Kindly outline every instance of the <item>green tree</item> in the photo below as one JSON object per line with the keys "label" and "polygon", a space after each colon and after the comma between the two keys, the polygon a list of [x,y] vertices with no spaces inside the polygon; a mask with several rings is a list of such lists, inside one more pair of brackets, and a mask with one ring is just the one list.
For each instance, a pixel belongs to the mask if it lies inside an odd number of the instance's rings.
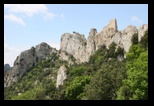
{"label": "green tree", "polygon": [[144,51],[143,50],[139,45],[132,45],[130,50],[127,54],[127,57],[126,57],[128,61],[127,61],[126,65],[127,73],[126,71],[127,77],[127,78],[123,80],[123,84],[119,90],[118,89],[117,96],[118,94],[117,99],[129,100],[133,99],[134,100],[147,100],[148,98],[148,50]]}
{"label": "green tree", "polygon": [[115,58],[115,51],[117,44],[114,42],[113,42],[109,45],[108,56],[108,57]]}
{"label": "green tree", "polygon": [[145,49],[149,48],[148,47],[148,30],[146,30],[143,37],[141,39],[140,43],[141,47],[143,47]]}
{"label": "green tree", "polygon": [[81,76],[77,77],[71,82],[69,86],[68,85],[66,89],[66,93],[65,93],[67,98],[70,100],[76,100],[80,99],[80,94],[83,93],[83,90],[86,84],[88,84],[90,81],[90,77],[88,76]]}
{"label": "green tree", "polygon": [[82,99],[91,100],[114,100],[116,97],[116,93],[120,86],[121,86],[122,82],[121,82],[125,75],[125,66],[124,68],[125,63],[123,62],[119,62],[115,59],[115,60],[109,62],[111,63],[104,63],[102,64],[100,69],[98,70],[97,71],[93,76],[93,77],[90,82],[85,88],[84,91],[85,93],[83,97],[82,98]]}
{"label": "green tree", "polygon": [[133,44],[137,44],[138,42],[138,34],[136,32],[134,35],[133,33],[131,40]]}
{"label": "green tree", "polygon": [[71,71],[70,69],[70,74],[76,76],[81,76],[81,75],[84,71],[84,70],[87,68],[83,66],[79,66],[75,68],[74,67]]}
{"label": "green tree", "polygon": [[116,54],[117,57],[119,55],[124,56],[124,48],[121,48],[119,45],[118,47],[115,54]]}
{"label": "green tree", "polygon": [[128,61],[133,61],[133,60],[138,58],[141,52],[143,52],[143,48],[142,48],[138,45],[131,44],[133,45],[130,47],[129,51],[126,55],[127,62]]}

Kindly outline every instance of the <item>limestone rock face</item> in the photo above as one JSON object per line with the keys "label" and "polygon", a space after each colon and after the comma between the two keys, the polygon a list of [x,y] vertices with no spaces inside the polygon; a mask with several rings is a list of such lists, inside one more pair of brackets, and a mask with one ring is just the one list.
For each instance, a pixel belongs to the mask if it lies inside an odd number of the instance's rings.
{"label": "limestone rock face", "polygon": [[60,85],[63,85],[63,82],[66,78],[66,70],[67,70],[65,66],[64,65],[60,67],[58,72],[56,85],[57,89]]}
{"label": "limestone rock face", "polygon": [[17,82],[19,78],[20,79],[22,77],[25,72],[30,70],[32,67],[37,65],[38,61],[45,59],[46,59],[46,58],[48,55],[54,53],[52,52],[57,52],[56,50],[51,47],[47,44],[43,42],[43,43],[40,44],[35,47],[36,48],[32,47],[31,49],[23,51],[16,59],[14,63],[14,65],[12,69],[11,69],[7,75],[6,81],[5,85],[6,87],[11,85],[13,82]]}
{"label": "limestone rock face", "polygon": [[120,44],[121,42],[122,37],[122,33],[120,31],[118,32],[112,37],[111,42],[115,42],[116,44]]}
{"label": "limestone rock face", "polygon": [[56,49],[53,48],[48,45],[47,43],[43,42],[41,43],[35,47],[36,58],[37,57],[38,57],[38,61],[45,59],[46,59],[47,55],[51,54],[55,52],[57,52]]}
{"label": "limestone rock face", "polygon": [[[148,28],[148,26],[149,25],[145,24],[138,28],[138,31],[136,27],[131,25],[126,27],[123,31],[118,31],[117,23],[116,19],[112,19],[107,26],[105,26],[103,30],[100,32],[96,32],[98,31],[94,28],[91,29],[88,36],[87,40],[85,39],[83,35],[81,35],[78,33],[74,32],[73,34],[65,33],[62,35],[61,40],[61,50],[65,51],[68,53],[73,55],[75,59],[77,59],[79,63],[88,61],[90,56],[97,50],[98,50],[99,47],[104,44],[108,47],[112,42],[114,42],[119,46],[123,48],[124,48],[126,54],[128,52],[131,45],[131,39],[133,34],[137,33],[139,36],[139,42],[141,38],[144,34],[144,30],[145,32]],[[61,53],[61,57],[66,59],[67,57],[62,54]],[[122,60],[122,57],[118,57],[119,60]]]}
{"label": "limestone rock face", "polygon": [[129,51],[129,47],[130,47],[132,43],[131,42],[131,38],[133,34],[138,33],[138,31],[136,27],[134,26],[127,26],[129,27],[125,27],[127,28],[122,31],[119,31],[112,37],[111,42],[114,42],[119,46],[123,48],[124,48],[125,52],[128,52]]}
{"label": "limestone rock face", "polygon": [[109,46],[112,42],[111,43],[111,38],[114,36],[117,31],[117,23],[116,19],[112,19],[114,20],[110,20],[109,24],[106,26],[104,28],[101,32],[97,33],[97,30],[93,28],[93,30],[92,28],[89,34],[89,36],[87,40],[86,55],[87,59],[86,57],[86,61],[88,61],[90,56],[102,45],[105,44],[107,46]]}
{"label": "limestone rock face", "polygon": [[68,61],[69,61],[69,56],[67,52],[62,50],[61,49],[60,54],[61,59]]}
{"label": "limestone rock face", "polygon": [[89,38],[91,36],[95,36],[97,32],[97,29],[93,28],[92,28],[89,33]]}
{"label": "limestone rock face", "polygon": [[86,45],[86,60],[84,61],[88,61],[88,58],[93,54],[96,49],[96,45],[94,39],[95,41],[95,36],[97,32],[97,30],[93,28],[92,28],[90,32],[89,33],[89,34]]}
{"label": "limestone rock face", "polygon": [[73,65],[75,63],[79,63],[76,61],[72,61],[71,57],[74,56],[72,54],[68,53],[65,51],[60,50],[59,56],[60,56],[59,60],[60,59],[64,60],[68,62],[69,66]]}
{"label": "limestone rock face", "polygon": [[138,31],[136,27],[131,25],[132,26],[125,27],[127,28],[123,31],[122,35],[121,44],[122,44],[125,51],[126,52],[128,52],[130,47],[132,43],[131,44],[131,39],[133,34],[138,33]]}
{"label": "limestone rock face", "polygon": [[105,37],[111,37],[116,33],[118,28],[117,27],[117,23],[116,19],[112,19],[114,20],[110,20],[109,24],[107,26],[106,25],[102,31],[104,36]]}
{"label": "limestone rock face", "polygon": [[139,39],[138,39],[140,42],[142,35],[143,37],[144,33],[148,28],[148,24],[143,24],[142,26],[138,28],[138,35]]}
{"label": "limestone rock face", "polygon": [[[84,36],[85,35],[78,34],[80,33],[73,32],[73,34],[65,33],[62,35],[61,40],[61,48],[59,48],[63,51],[67,51],[66,52],[73,55],[75,59],[78,59],[76,60],[80,63],[83,62],[88,61],[90,56],[99,48],[99,46],[104,44],[108,46],[109,45],[113,42],[111,42],[111,37],[113,37],[113,36],[117,31],[117,23],[116,19],[114,19],[109,22],[109,23],[101,32],[97,33],[97,30],[94,28],[91,29],[89,33],[88,39],[86,40]],[[60,56],[66,60],[67,57],[63,54],[65,53],[61,53]]]}
{"label": "limestone rock face", "polygon": [[101,32],[96,34],[95,40],[96,44],[96,51],[100,45],[104,44],[108,47],[112,42],[111,43],[111,38],[116,34],[118,29],[117,24],[117,23],[116,19],[112,19],[114,20],[110,20],[109,24],[106,26],[104,28]]}
{"label": "limestone rock face", "polygon": [[80,33],[73,32],[73,34],[65,33],[63,34],[61,38],[61,42],[60,47],[61,45],[60,49],[63,51],[67,51],[66,52],[73,55],[76,60],[77,58],[77,61],[84,62],[86,57],[85,58],[86,54],[85,56],[86,49],[86,45],[85,47],[86,43],[86,40],[84,36],[85,35],[78,34]]}

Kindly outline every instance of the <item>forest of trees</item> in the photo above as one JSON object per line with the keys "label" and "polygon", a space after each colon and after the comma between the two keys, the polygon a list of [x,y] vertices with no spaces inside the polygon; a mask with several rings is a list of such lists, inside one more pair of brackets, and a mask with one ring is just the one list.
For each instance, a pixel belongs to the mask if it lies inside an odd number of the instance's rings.
{"label": "forest of trees", "polygon": [[[148,98],[148,31],[147,30],[139,43],[138,39],[138,34],[134,34],[132,37],[132,44],[129,50],[126,54],[126,58],[124,58],[120,61],[118,60],[117,56],[124,56],[124,49],[120,47],[115,47],[117,46],[114,42],[110,45],[108,49],[104,44],[91,56],[89,61],[81,64],[75,64],[69,67],[67,61],[60,60],[56,54],[49,55],[50,58],[46,60],[40,61],[37,66],[34,67],[31,71],[27,72],[19,82],[15,83],[11,86],[4,89],[4,99],[7,100],[147,100]],[[63,63],[67,68],[67,78],[64,82],[64,84],[57,89],[56,86],[56,81],[57,71]],[[72,60],[75,60],[72,56]],[[55,77],[52,80],[51,77]]]}

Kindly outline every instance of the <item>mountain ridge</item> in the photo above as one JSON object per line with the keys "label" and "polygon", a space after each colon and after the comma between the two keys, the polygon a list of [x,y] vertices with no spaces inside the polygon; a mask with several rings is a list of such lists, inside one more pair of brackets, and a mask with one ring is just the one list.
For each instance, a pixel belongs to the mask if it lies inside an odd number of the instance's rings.
{"label": "mountain ridge", "polygon": [[[80,63],[88,61],[90,56],[97,50],[98,50],[99,47],[104,44],[108,47],[112,42],[115,42],[117,44],[117,48],[118,46],[123,47],[126,54],[128,52],[130,47],[132,43],[131,42],[131,38],[133,34],[138,34],[138,38],[140,42],[141,38],[144,34],[144,33],[148,28],[148,24],[144,24],[140,27],[138,29],[134,26],[130,25],[126,27],[123,31],[118,31],[118,27],[116,19],[112,19],[107,26],[104,27],[102,31],[98,32],[97,33],[97,29],[93,28],[90,30],[88,38],[86,39],[83,34],[80,34],[76,32],[71,33],[73,34],[68,33],[64,33],[61,37],[60,49],[67,52],[68,53],[72,54]],[[61,57],[64,59],[65,59],[65,57]]]}
{"label": "mountain ridge", "polygon": [[[120,47],[124,48],[125,53],[127,53],[132,43],[131,42],[131,38],[133,34],[138,33],[138,39],[140,40],[144,33],[148,28],[148,24],[144,24],[140,27],[138,29],[134,26],[131,25],[126,27],[127,28],[122,31],[118,31],[118,27],[116,19],[112,19],[107,26],[105,26],[101,32],[97,32],[97,29],[93,28],[90,30],[88,38],[86,39],[84,35],[74,31],[73,34],[68,33],[64,33],[61,37],[60,49],[59,51],[53,48],[47,44],[48,43],[43,42],[38,45],[35,46],[37,47],[32,47],[31,49],[21,52],[19,56],[17,56],[16,60],[15,60],[13,68],[7,73],[7,77],[5,79],[4,87],[6,87],[10,86],[13,82],[17,82],[24,74],[26,72],[32,68],[32,67],[36,66],[38,61],[42,60],[47,58],[47,56],[53,53],[57,53],[60,57],[63,61],[64,60],[68,61],[70,65],[76,63],[81,63],[89,61],[90,56],[96,51],[103,45],[105,44],[107,47],[113,42],[114,42],[118,45],[116,47],[120,46]],[[70,60],[68,59],[72,56],[76,59],[74,63]]]}

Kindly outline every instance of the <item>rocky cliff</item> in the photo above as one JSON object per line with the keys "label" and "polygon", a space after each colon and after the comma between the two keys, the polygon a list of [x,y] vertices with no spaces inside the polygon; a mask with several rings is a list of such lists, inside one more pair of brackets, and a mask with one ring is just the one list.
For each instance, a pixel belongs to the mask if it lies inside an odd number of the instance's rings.
{"label": "rocky cliff", "polygon": [[[82,62],[86,61],[85,60],[86,54],[85,55],[86,51],[86,38],[84,37],[85,36],[76,32],[73,32],[73,34],[65,33],[62,35],[61,40],[60,47],[61,51],[66,51],[68,53],[73,55],[77,61]],[[64,59],[65,59],[65,57],[61,57]]]}
{"label": "rocky cliff", "polygon": [[[126,27],[127,28],[122,31],[118,31],[118,28],[116,19],[112,19],[107,26],[105,26],[101,32],[97,32],[97,29],[93,28],[90,30],[88,38],[86,39],[83,34],[78,34],[80,33],[73,32],[73,34],[68,33],[64,33],[61,37],[61,40],[60,49],[67,52],[68,53],[73,55],[75,59],[77,59],[79,63],[83,62],[88,61],[90,56],[102,45],[104,44],[108,47],[112,42],[114,42],[119,46],[125,49],[125,53],[128,52],[131,45],[131,38],[133,34],[138,33],[138,38],[140,42],[141,37],[144,35],[144,31],[148,29],[148,24],[145,24],[138,28],[138,29],[134,26],[131,25]],[[64,60],[66,57],[67,56],[61,55],[61,56]]]}
{"label": "rocky cliff", "polygon": [[17,82],[19,78],[20,79],[22,77],[25,72],[30,70],[32,67],[37,65],[38,61],[42,60],[47,58],[47,56],[55,52],[59,52],[57,50],[51,47],[47,44],[43,42],[43,43],[40,44],[35,47],[32,47],[31,49],[23,51],[16,59],[14,63],[14,65],[12,69],[11,69],[7,75],[6,79],[4,80],[6,81],[4,86],[6,87],[11,85],[13,82]]}

